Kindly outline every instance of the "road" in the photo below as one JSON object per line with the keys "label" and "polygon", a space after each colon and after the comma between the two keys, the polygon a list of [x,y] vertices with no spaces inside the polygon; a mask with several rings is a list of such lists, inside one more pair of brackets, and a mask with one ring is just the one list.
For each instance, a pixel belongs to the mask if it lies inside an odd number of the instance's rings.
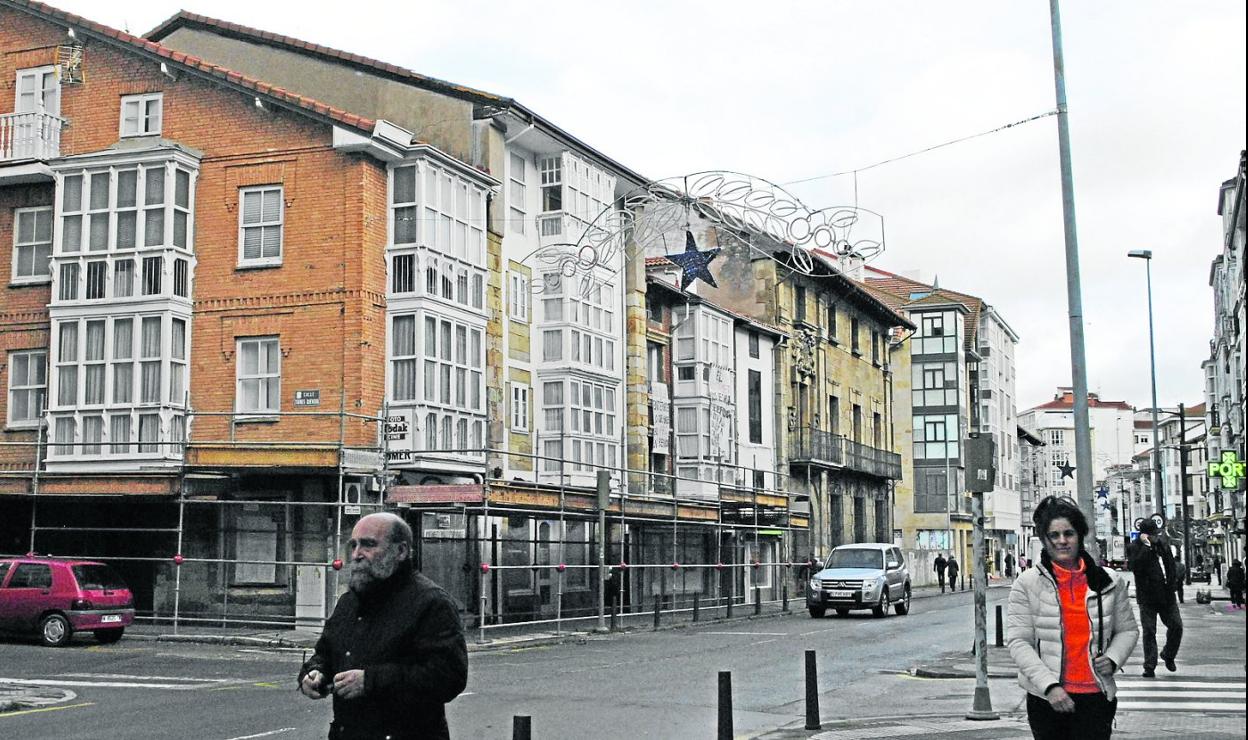
{"label": "road", "polygon": [[[907,669],[970,647],[972,635],[969,591],[917,600],[910,616],[875,619],[868,613],[812,620],[803,611],[775,618],[709,623],[669,630],[589,637],[574,643],[473,653],[468,691],[447,708],[456,737],[510,738],[513,714],[531,715],[535,738],[711,738],[716,720],[718,670],[732,671],[735,730],[740,737],[794,724],[804,716],[803,651],[818,651],[821,713],[826,718],[871,717],[903,713],[963,713],[971,706],[973,679],[924,679],[911,676]],[[114,646],[97,646],[84,639],[65,649],[46,649],[30,643],[0,642],[0,682],[14,678],[72,689],[78,697],[40,712],[0,714],[0,736],[20,738],[210,738],[216,740],[323,737],[330,717],[329,701],[310,702],[296,693],[293,680],[303,651],[125,640]],[[1011,678],[990,681],[994,709],[1017,712],[1024,697]],[[990,614],[1008,592],[994,588],[990,593]],[[1239,663],[1242,669],[1242,622],[1240,618]],[[1194,623],[1188,627],[1194,643],[1199,633]]]}

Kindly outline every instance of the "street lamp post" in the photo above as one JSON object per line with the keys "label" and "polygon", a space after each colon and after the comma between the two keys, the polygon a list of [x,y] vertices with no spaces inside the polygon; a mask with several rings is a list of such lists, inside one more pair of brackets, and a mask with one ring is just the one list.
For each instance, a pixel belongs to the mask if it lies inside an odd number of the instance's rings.
{"label": "street lamp post", "polygon": [[1152,254],[1151,250],[1132,250],[1127,253],[1127,257],[1145,259],[1148,304],[1150,364],[1152,408],[1153,445],[1153,467],[1155,494],[1160,512],[1165,516],[1165,501],[1161,455],[1158,447],[1160,430],[1159,430],[1154,335],[1154,327],[1151,284],[1151,264]]}
{"label": "street lamp post", "polygon": [[1186,411],[1184,403],[1180,403],[1178,407],[1179,411],[1179,428],[1180,482],[1184,547],[1184,560],[1186,567],[1186,585],[1191,585],[1191,568],[1193,563],[1191,552],[1190,518],[1188,502],[1190,485],[1190,481],[1187,472],[1188,457],[1190,448],[1186,439]]}

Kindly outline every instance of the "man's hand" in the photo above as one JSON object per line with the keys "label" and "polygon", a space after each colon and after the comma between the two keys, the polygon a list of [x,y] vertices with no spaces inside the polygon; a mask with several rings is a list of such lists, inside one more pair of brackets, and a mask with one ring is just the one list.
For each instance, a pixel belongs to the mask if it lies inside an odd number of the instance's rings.
{"label": "man's hand", "polygon": [[338,697],[344,699],[355,699],[364,695],[365,685],[364,671],[360,669],[354,669],[335,674],[333,682],[333,693]]}
{"label": "man's hand", "polygon": [[1057,686],[1046,694],[1046,699],[1054,710],[1059,713],[1073,713],[1075,710],[1075,704],[1067,692],[1062,687]]}
{"label": "man's hand", "polygon": [[1096,672],[1106,676],[1112,676],[1116,669],[1114,662],[1105,655],[1097,655],[1093,661],[1093,665]]}
{"label": "man's hand", "polygon": [[300,684],[300,692],[311,699],[317,700],[325,698],[330,693],[321,686],[323,676],[321,672],[317,670],[311,670],[305,675]]}

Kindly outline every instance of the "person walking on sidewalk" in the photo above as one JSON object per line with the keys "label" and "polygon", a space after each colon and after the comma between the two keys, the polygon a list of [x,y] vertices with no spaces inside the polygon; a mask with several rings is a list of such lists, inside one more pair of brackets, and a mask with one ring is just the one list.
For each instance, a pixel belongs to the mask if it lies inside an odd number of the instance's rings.
{"label": "person walking on sidewalk", "polygon": [[937,575],[938,583],[940,587],[941,593],[945,593],[945,575],[947,562],[943,555],[944,554],[938,554],[934,562],[934,569]]}
{"label": "person walking on sidewalk", "polygon": [[317,643],[314,655],[303,665],[298,677],[298,689],[310,699],[322,699],[332,693],[334,716],[329,733],[330,740],[450,738],[444,705],[460,694],[466,686],[468,666],[466,644],[458,608],[452,598],[434,582],[412,568],[412,528],[392,513],[373,513],[358,520],[347,547],[351,554],[348,591],[340,598]]}
{"label": "person walking on sidewalk", "polygon": [[1050,496],[1039,503],[1032,518],[1044,545],[1039,562],[1020,575],[1011,588],[1008,601],[1007,635],[1010,653],[1019,670],[1018,682],[1027,693],[1027,715],[1033,737],[1039,740],[1101,740],[1111,737],[1117,706],[1114,673],[1126,663],[1140,635],[1130,604],[1127,584],[1111,571],[1101,568],[1083,547],[1089,529],[1086,518],[1073,501]]}
{"label": "person walking on sidewalk", "polygon": [[1013,577],[1014,561],[1014,554],[1007,552],[1004,559],[1005,567],[1005,575],[1008,579]]}
{"label": "person walking on sidewalk", "polygon": [[1214,555],[1212,564],[1213,570],[1217,577],[1219,587],[1223,585],[1223,574],[1222,570],[1223,562],[1220,555]]}
{"label": "person walking on sidewalk", "polygon": [[946,571],[950,592],[957,591],[957,585],[956,581],[959,570],[959,566],[954,555],[952,553],[947,560]]}
{"label": "person walking on sidewalk", "polygon": [[1159,617],[1166,628],[1166,641],[1160,655],[1167,669],[1173,672],[1177,670],[1175,661],[1182,640],[1183,623],[1176,599],[1175,586],[1177,571],[1169,543],[1159,532],[1159,526],[1151,519],[1143,519],[1138,539],[1130,545],[1127,552],[1128,566],[1134,576],[1137,602],[1139,606],[1144,655],[1143,677],[1153,678],[1158,659],[1156,635],[1156,622]]}
{"label": "person walking on sidewalk", "polygon": [[1227,572],[1225,583],[1230,593],[1230,599],[1233,607],[1243,609],[1245,604],[1244,592],[1245,590],[1245,570],[1240,560],[1234,558],[1230,567]]}

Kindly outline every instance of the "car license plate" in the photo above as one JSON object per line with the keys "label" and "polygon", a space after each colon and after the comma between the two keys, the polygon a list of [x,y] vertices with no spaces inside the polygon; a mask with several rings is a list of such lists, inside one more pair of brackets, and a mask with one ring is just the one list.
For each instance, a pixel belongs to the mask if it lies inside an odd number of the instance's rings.
{"label": "car license plate", "polygon": [[853,598],[855,592],[851,590],[830,590],[827,595],[831,598],[845,598],[843,599]]}
{"label": "car license plate", "polygon": [[100,618],[102,623],[117,623],[121,621],[121,615],[113,614],[108,615],[104,615]]}

